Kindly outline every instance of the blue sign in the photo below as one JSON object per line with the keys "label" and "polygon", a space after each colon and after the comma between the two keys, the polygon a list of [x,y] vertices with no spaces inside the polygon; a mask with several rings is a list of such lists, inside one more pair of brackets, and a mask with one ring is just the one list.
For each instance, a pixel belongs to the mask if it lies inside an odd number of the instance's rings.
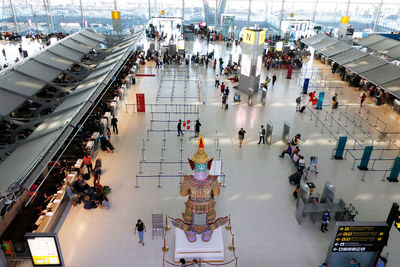
{"label": "blue sign", "polygon": [[390,174],[388,178],[387,176],[387,180],[391,182],[398,182],[398,178],[400,171],[400,157],[397,157],[395,160]]}
{"label": "blue sign", "polygon": [[347,136],[341,136],[338,141],[335,155],[334,156],[335,159],[343,159],[343,154],[346,144],[347,140]]}
{"label": "blue sign", "polygon": [[317,109],[322,109],[323,100],[324,98],[325,92],[319,92],[317,105],[316,108]]}
{"label": "blue sign", "polygon": [[373,146],[367,146],[364,148],[364,152],[361,161],[360,165],[357,167],[361,170],[368,170],[368,165],[371,155],[371,154],[373,150]]}
{"label": "blue sign", "polygon": [[309,82],[310,78],[305,78],[302,92],[303,94],[307,94],[308,90]]}

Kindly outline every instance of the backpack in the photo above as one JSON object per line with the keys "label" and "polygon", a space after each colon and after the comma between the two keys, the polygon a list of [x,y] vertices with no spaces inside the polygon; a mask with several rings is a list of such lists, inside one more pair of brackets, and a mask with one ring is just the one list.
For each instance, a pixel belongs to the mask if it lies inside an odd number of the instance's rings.
{"label": "backpack", "polygon": [[300,95],[297,99],[296,97],[296,103],[299,104],[301,103],[301,98]]}
{"label": "backpack", "polygon": [[103,189],[103,191],[105,194],[109,194],[111,192],[111,188],[108,186],[104,186]]}

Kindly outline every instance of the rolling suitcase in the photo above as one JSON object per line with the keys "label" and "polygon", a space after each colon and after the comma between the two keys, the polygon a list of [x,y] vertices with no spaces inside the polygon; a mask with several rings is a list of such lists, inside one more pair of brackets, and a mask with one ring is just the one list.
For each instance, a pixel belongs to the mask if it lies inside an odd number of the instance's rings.
{"label": "rolling suitcase", "polygon": [[229,109],[228,108],[228,104],[225,104],[225,110]]}
{"label": "rolling suitcase", "polygon": [[300,111],[299,109],[300,113],[303,113],[306,107],[304,106],[302,107],[301,107]]}
{"label": "rolling suitcase", "polygon": [[297,172],[293,174],[288,177],[289,179],[289,183],[292,185],[296,185],[300,183],[301,175]]}

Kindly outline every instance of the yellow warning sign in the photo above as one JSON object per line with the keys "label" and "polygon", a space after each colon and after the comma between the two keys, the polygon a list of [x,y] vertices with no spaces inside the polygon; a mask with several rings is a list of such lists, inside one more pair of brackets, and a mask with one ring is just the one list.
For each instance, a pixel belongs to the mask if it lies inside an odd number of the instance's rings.
{"label": "yellow warning sign", "polygon": [[121,18],[120,13],[119,11],[112,11],[112,19],[120,19]]}
{"label": "yellow warning sign", "polygon": [[350,17],[348,16],[342,16],[341,19],[341,23],[349,23],[349,21]]}
{"label": "yellow warning sign", "polygon": [[165,11],[163,10],[161,10],[160,13],[161,15],[165,15]]}
{"label": "yellow warning sign", "polygon": [[255,32],[253,31],[248,30],[244,30],[243,33],[243,42],[245,43],[254,45],[255,43]]}

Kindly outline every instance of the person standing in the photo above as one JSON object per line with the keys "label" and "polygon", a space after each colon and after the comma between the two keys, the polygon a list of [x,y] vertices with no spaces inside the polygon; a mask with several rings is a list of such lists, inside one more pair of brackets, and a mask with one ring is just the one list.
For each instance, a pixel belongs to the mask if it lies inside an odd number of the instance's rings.
{"label": "person standing", "polygon": [[277,79],[276,74],[273,74],[272,81],[272,82],[273,87]]}
{"label": "person standing", "polygon": [[216,68],[216,59],[214,59],[213,66],[214,71]]}
{"label": "person standing", "polygon": [[199,119],[197,119],[195,125],[195,136],[196,138],[199,137],[201,122],[200,124]]}
{"label": "person standing", "polygon": [[92,160],[90,155],[88,154],[86,154],[83,159],[83,163],[86,165],[89,175],[91,174],[92,168]]}
{"label": "person standing", "polygon": [[226,87],[224,91],[224,94],[228,97],[229,97],[229,93],[230,93],[229,87]]}
{"label": "person standing", "polygon": [[327,228],[329,223],[330,217],[329,211],[325,211],[322,216],[322,220],[321,229],[322,232],[328,231],[328,229]]}
{"label": "person standing", "polygon": [[360,97],[360,106],[361,108],[366,98],[366,93],[365,95],[364,91]]}
{"label": "person standing", "polygon": [[244,137],[246,133],[246,131],[242,128],[241,127],[238,133],[239,141],[239,147],[242,147],[242,142],[243,144]]}
{"label": "person standing", "polygon": [[136,226],[135,225],[134,235],[135,235],[137,230],[139,237],[139,244],[142,244],[144,247],[144,232],[146,232],[146,228],[144,224],[141,220],[142,219],[138,219]]}
{"label": "person standing", "polygon": [[261,144],[261,140],[262,141],[264,145],[265,143],[265,137],[266,133],[265,129],[263,125],[261,125],[261,129],[259,133],[259,140],[258,144]]}
{"label": "person standing", "polygon": [[111,120],[111,124],[113,128],[113,133],[117,133],[115,134],[118,135],[118,125],[117,127],[118,120],[115,116],[114,114]]}
{"label": "person standing", "polygon": [[301,96],[300,96],[296,98],[296,112],[300,111],[301,107]]}
{"label": "person standing", "polygon": [[182,137],[184,135],[182,131],[182,122],[180,118],[177,125],[177,127],[178,135],[176,136],[180,136],[182,133]]}

